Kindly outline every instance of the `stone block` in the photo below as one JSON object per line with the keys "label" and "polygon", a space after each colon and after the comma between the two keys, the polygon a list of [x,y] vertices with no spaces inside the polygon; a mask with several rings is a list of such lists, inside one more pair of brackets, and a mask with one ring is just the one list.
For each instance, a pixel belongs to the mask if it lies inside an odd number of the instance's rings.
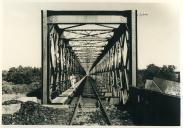
{"label": "stone block", "polygon": [[17,104],[13,104],[7,105],[2,105],[2,114],[15,114],[13,113],[18,112],[21,106],[21,103]]}
{"label": "stone block", "polygon": [[18,100],[24,102],[31,101],[37,103],[38,103],[38,101],[37,97],[21,97],[16,100]]}

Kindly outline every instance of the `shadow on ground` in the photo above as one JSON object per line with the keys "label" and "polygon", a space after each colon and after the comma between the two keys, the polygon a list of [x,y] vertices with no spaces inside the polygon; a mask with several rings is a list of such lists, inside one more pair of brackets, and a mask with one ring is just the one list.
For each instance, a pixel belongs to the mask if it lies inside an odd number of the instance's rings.
{"label": "shadow on ground", "polygon": [[42,99],[42,95],[41,88],[37,88],[39,89],[32,90],[31,92],[27,93],[27,95],[25,96],[30,97],[37,97],[37,99]]}

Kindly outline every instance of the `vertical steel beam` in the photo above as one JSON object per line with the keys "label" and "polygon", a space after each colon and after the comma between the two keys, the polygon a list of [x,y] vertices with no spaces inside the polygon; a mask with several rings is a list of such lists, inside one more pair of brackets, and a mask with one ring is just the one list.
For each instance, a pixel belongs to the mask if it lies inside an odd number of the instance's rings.
{"label": "vertical steel beam", "polygon": [[128,32],[130,46],[129,49],[130,56],[129,65],[129,76],[130,74],[129,79],[130,77],[129,81],[129,84],[135,87],[136,87],[137,81],[136,77],[137,73],[137,10],[134,10],[130,11],[130,12],[127,18]]}
{"label": "vertical steel beam", "polygon": [[132,41],[131,43],[132,47],[131,45],[132,51],[132,86],[135,86],[136,88],[137,84],[137,77],[136,79],[137,75],[137,10],[132,10],[131,17],[131,39],[132,37],[131,41]]}
{"label": "vertical steel beam", "polygon": [[48,57],[49,56],[48,51],[48,34],[47,30],[48,32],[47,25],[47,12],[46,10],[42,10],[41,13],[41,22],[42,38],[42,88],[43,92],[42,93],[42,102],[43,104],[47,104],[48,102],[48,89],[49,79],[48,79],[49,77],[48,72],[49,72],[48,68],[49,64]]}

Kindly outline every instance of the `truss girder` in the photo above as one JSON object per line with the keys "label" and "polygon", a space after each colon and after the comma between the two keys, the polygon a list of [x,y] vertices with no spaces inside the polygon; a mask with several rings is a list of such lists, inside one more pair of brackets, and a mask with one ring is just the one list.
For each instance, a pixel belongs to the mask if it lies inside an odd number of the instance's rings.
{"label": "truss girder", "polygon": [[49,61],[49,90],[48,88],[49,92],[48,100],[51,102],[53,98],[57,96],[69,88],[71,85],[69,81],[70,81],[70,76],[73,74],[77,76],[84,75],[85,73],[85,72],[79,61],[77,57],[70,47],[67,41],[61,40],[61,38],[63,35],[57,32],[54,25],[48,36],[49,40],[48,39],[49,49],[49,57],[48,55]]}
{"label": "truss girder", "polygon": [[127,21],[125,17],[121,16],[105,16],[101,15],[89,16],[81,15],[77,16],[73,15],[59,15],[55,16],[49,16],[48,19],[48,24],[54,23],[52,24],[60,23],[58,24],[66,23],[70,23],[74,24],[72,23],[76,24],[77,23],[82,24],[82,23],[86,24],[90,24],[94,23],[92,24],[100,23],[105,24],[105,23],[107,24],[112,23],[116,24],[117,23],[121,24],[119,23],[127,23]]}
{"label": "truss girder", "polygon": [[131,12],[131,13],[127,19],[128,20],[130,20],[127,26],[120,26],[122,27],[124,31],[116,31],[116,34],[114,32],[114,35],[119,35],[110,40],[108,44],[103,51],[103,52],[96,60],[91,69],[90,73],[96,80],[97,81],[101,83],[105,82],[105,88],[107,88],[108,92],[111,92],[113,96],[118,97],[119,97],[120,101],[124,104],[126,103],[129,95],[128,94],[130,83],[132,86],[136,85],[136,66],[137,68],[136,61],[136,32],[136,19],[137,13],[135,12]]}

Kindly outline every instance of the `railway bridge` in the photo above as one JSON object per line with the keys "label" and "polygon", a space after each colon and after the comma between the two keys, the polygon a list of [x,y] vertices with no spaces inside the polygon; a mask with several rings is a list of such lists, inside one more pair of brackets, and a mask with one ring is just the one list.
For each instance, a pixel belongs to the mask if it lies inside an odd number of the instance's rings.
{"label": "railway bridge", "polygon": [[[105,118],[106,124],[112,124],[109,114],[107,112],[106,107],[112,105],[124,109],[133,111],[131,114],[134,125],[178,125],[180,122],[180,98],[166,95],[160,93],[138,88],[137,79],[137,10],[113,11],[64,11],[42,10],[42,80],[42,104],[67,104],[71,105],[74,104],[74,112],[70,124],[73,124],[74,120],[78,113],[77,109],[89,106],[94,109],[100,108],[102,113]],[[165,105],[167,109],[164,109]]]}

